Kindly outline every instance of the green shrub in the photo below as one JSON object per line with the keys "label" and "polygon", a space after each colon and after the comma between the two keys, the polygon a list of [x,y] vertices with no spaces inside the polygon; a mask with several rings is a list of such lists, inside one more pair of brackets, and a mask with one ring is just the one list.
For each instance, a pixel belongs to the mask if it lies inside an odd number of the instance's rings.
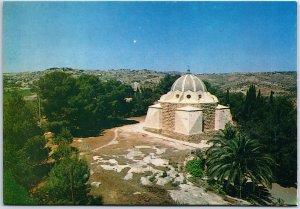
{"label": "green shrub", "polygon": [[202,178],[204,173],[204,164],[202,160],[197,159],[193,159],[193,160],[188,161],[187,165],[187,169],[190,174],[195,177]]}
{"label": "green shrub", "polygon": [[45,124],[43,124],[43,129],[47,130],[45,131],[50,131],[54,133],[60,133],[62,131],[63,127],[67,127],[69,124],[69,122],[65,120],[61,121],[58,121],[48,122]]}
{"label": "green shrub", "polygon": [[180,182],[176,181],[172,181],[171,184],[171,186],[175,187],[179,186]]}
{"label": "green shrub", "polygon": [[284,200],[280,198],[276,198],[275,205],[276,206],[285,206],[285,204]]}
{"label": "green shrub", "polygon": [[165,170],[161,176],[163,178],[167,177],[167,172]]}
{"label": "green shrub", "polygon": [[202,159],[204,155],[202,151],[199,149],[195,149],[197,150],[192,150],[191,153],[192,154],[196,156],[200,159]]}
{"label": "green shrub", "polygon": [[26,142],[23,148],[24,151],[29,158],[30,161],[33,165],[41,162],[44,160],[46,160],[50,151],[51,150],[47,147],[46,146],[47,141],[44,136],[35,136],[26,141]]}
{"label": "green shrub", "polygon": [[79,153],[78,149],[74,147],[70,146],[67,144],[65,144],[61,143],[53,153],[51,156],[54,160],[58,161],[63,159],[66,158],[72,157],[73,155],[77,156]]}
{"label": "green shrub", "polygon": [[155,176],[151,176],[149,179],[150,182],[154,182],[155,180]]}
{"label": "green shrub", "polygon": [[72,143],[73,139],[73,137],[70,131],[68,131],[70,130],[66,128],[62,128],[61,132],[54,137],[53,141],[55,144],[66,143],[70,143],[68,144]]}
{"label": "green shrub", "polygon": [[3,201],[4,205],[27,205],[34,204],[34,202],[30,197],[26,189],[18,183],[10,172],[11,171],[5,170],[3,174]]}
{"label": "green shrub", "polygon": [[218,193],[221,194],[226,194],[224,190],[223,185],[216,181],[212,179],[208,179],[207,183],[209,184],[208,189],[207,187],[208,191],[212,191],[213,190]]}

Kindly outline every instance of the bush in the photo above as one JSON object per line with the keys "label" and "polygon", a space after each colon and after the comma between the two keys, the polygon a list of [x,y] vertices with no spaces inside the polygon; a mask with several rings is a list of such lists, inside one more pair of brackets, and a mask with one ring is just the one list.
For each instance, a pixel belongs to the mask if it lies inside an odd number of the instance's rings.
{"label": "bush", "polygon": [[164,171],[161,177],[163,178],[167,177],[167,173],[168,172]]}
{"label": "bush", "polygon": [[220,194],[226,194],[224,190],[223,185],[216,181],[217,180],[212,179],[208,179],[207,183],[210,185],[205,189],[208,191],[214,191]]}
{"label": "bush", "polygon": [[171,184],[171,186],[176,187],[180,185],[180,182],[176,181],[172,181]]}
{"label": "bush", "polygon": [[58,161],[63,159],[66,158],[72,157],[72,155],[73,155],[77,156],[79,152],[77,148],[69,146],[70,145],[64,144],[60,144],[57,148],[53,153],[51,156],[54,160]]}
{"label": "bush", "polygon": [[26,189],[27,188],[25,188],[19,184],[11,174],[10,171],[5,170],[3,174],[3,203],[6,205],[25,205],[34,204],[34,202],[30,197]]}
{"label": "bush", "polygon": [[151,176],[149,179],[150,182],[154,182],[155,180],[155,176]]}
{"label": "bush", "polygon": [[47,140],[46,140],[44,136],[36,136],[31,138],[25,143],[25,144],[23,148],[24,150],[24,151],[29,158],[30,162],[33,164],[37,164],[47,159],[48,155],[48,154],[50,151],[50,149],[46,147]]}
{"label": "bush", "polygon": [[68,143],[68,144],[72,143],[73,137],[70,131],[68,131],[70,130],[66,128],[62,128],[61,132],[54,137],[53,142],[56,144],[64,143]]}
{"label": "bush", "polygon": [[47,122],[47,123],[43,125],[43,128],[48,131],[55,133],[59,133],[61,132],[63,128],[61,127],[65,127],[69,125],[69,122],[64,120],[65,121],[59,121]]}
{"label": "bush", "polygon": [[39,204],[72,205],[76,205],[80,204],[84,205],[91,201],[88,195],[90,191],[90,186],[87,182],[91,173],[85,160],[79,160],[75,158],[65,158],[54,166],[51,170],[44,184],[36,190],[34,191],[33,195]]}
{"label": "bush", "polygon": [[204,155],[202,151],[199,149],[195,149],[197,150],[192,150],[191,153],[192,154],[196,156],[200,159],[202,159]]}
{"label": "bush", "polygon": [[203,160],[198,159],[194,159],[189,161],[188,161],[187,165],[187,169],[190,174],[195,177],[202,178],[204,174],[204,165]]}

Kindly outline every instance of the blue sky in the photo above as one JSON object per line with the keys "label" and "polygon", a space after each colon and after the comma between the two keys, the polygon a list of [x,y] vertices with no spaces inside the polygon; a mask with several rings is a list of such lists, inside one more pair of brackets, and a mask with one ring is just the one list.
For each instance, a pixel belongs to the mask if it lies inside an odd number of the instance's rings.
{"label": "blue sky", "polygon": [[68,67],[84,69],[148,69],[166,71],[174,70],[185,71],[189,65],[193,73],[253,72],[260,71],[283,71],[296,70],[297,54],[296,2],[4,2],[3,15],[3,72],[14,72],[42,70],[53,67]]}

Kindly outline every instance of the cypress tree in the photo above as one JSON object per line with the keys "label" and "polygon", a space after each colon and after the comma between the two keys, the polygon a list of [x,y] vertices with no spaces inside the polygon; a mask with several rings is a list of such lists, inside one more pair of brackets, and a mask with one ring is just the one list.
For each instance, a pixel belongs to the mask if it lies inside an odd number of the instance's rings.
{"label": "cypress tree", "polygon": [[246,94],[246,98],[244,108],[244,119],[248,119],[251,118],[252,112],[254,111],[256,102],[256,89],[255,85],[252,84],[249,88],[249,89]]}
{"label": "cypress tree", "polygon": [[225,100],[225,104],[228,105],[230,105],[230,98],[229,93],[229,89],[227,88],[226,96]]}
{"label": "cypress tree", "polygon": [[274,92],[271,90],[269,101],[272,106],[274,102],[274,96],[273,98]]}

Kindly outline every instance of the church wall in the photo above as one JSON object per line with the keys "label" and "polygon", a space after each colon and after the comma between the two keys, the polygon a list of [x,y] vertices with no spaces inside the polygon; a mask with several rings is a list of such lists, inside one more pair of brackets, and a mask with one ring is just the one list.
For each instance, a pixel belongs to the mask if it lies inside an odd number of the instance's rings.
{"label": "church wall", "polygon": [[161,121],[162,115],[162,109],[160,108],[155,108],[149,107],[147,113],[147,115],[145,121],[145,127],[148,128],[160,130],[162,127],[162,119]]}
{"label": "church wall", "polygon": [[196,112],[189,112],[190,118],[190,125],[189,123],[190,129],[189,134],[193,135],[194,134],[198,134],[203,132],[202,125],[203,127],[203,122],[202,111],[198,111]]}
{"label": "church wall", "polygon": [[189,134],[189,113],[184,111],[175,111],[175,130],[173,130],[177,133],[179,133],[187,135]]}
{"label": "church wall", "polygon": [[[174,132],[175,126],[175,112],[177,108],[183,107],[188,105],[188,104],[164,103],[160,103],[162,108],[162,128],[163,132]],[[189,105],[194,107],[198,107],[199,109],[199,104],[189,104]]]}
{"label": "church wall", "polygon": [[161,112],[162,122],[162,133],[164,133],[168,135],[172,134],[175,130],[175,112],[177,108],[183,107],[188,105],[194,107],[201,108],[203,113],[202,112],[203,122],[203,128],[204,132],[206,131],[215,130],[215,112],[217,104],[218,103],[211,103],[191,104],[170,103],[160,103],[162,108],[162,114]]}
{"label": "church wall", "polygon": [[175,130],[173,130],[177,133],[188,135],[192,135],[202,133],[202,112],[201,110],[197,111],[184,111],[180,110],[175,112]]}
{"label": "church wall", "polygon": [[217,103],[203,103],[202,102],[201,107],[203,111],[203,122],[204,132],[210,130],[215,130],[215,112],[217,105]]}
{"label": "church wall", "polygon": [[215,122],[215,130],[217,130],[224,129],[226,124],[227,124],[227,123],[232,121],[232,117],[230,111],[230,109],[228,108],[224,109],[217,109],[215,115],[216,115]]}

